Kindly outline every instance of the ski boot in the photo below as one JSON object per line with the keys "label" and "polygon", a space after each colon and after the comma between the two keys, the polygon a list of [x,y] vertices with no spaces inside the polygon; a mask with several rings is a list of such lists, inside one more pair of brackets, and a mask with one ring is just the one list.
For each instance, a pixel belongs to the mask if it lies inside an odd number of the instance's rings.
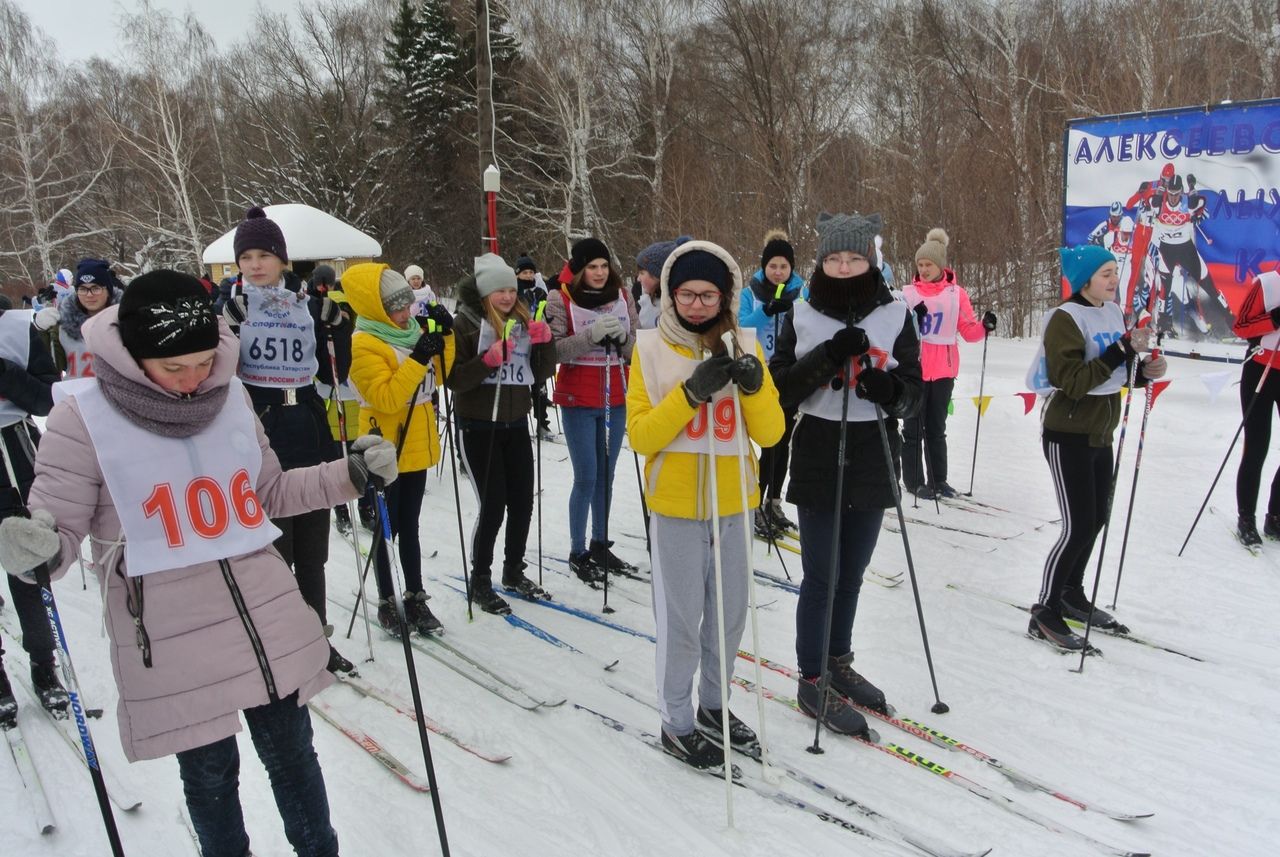
{"label": "ski boot", "polygon": [[796,523],[788,518],[782,508],[782,503],[780,499],[775,498],[769,500],[767,504],[767,513],[775,528],[786,534],[795,532],[798,528]]}
{"label": "ski boot", "polygon": [[1238,518],[1236,535],[1238,539],[1251,553],[1258,554],[1263,543],[1258,533],[1254,517],[1242,515]]}
{"label": "ski boot", "polygon": [[490,577],[485,577],[472,576],[471,583],[470,600],[484,612],[499,616],[511,614],[510,605],[494,591]]}
{"label": "ski boot", "polygon": [[941,496],[935,487],[931,485],[925,484],[918,487],[913,493],[918,500],[929,502],[937,500]]}
{"label": "ski boot", "polygon": [[53,661],[45,664],[32,663],[31,668],[31,677],[34,690],[42,706],[59,719],[66,718],[70,701],[69,696],[57,676],[57,669]]}
{"label": "ski boot", "polygon": [[797,700],[800,710],[809,716],[816,718],[820,716],[823,724],[834,733],[867,737],[871,734],[865,717],[829,686],[824,702],[820,702],[821,691],[818,677],[811,680],[802,678],[798,680]]}
{"label": "ski boot", "polygon": [[934,490],[939,497],[943,499],[954,499],[959,497],[959,492],[944,480],[940,480],[934,487]]}
{"label": "ski boot", "polygon": [[339,653],[331,644],[329,650],[329,658],[327,666],[328,671],[335,674],[344,674],[352,676],[358,676],[358,671],[354,664]]}
{"label": "ski boot", "polygon": [[363,497],[357,501],[357,510],[362,528],[369,532],[374,532],[375,526],[375,517],[370,503]]}
{"label": "ski boot", "polygon": [[[729,738],[731,748],[753,758],[760,758],[761,748],[756,734],[753,730],[730,711],[729,716]],[[718,748],[723,746],[722,721],[722,709],[709,709],[699,706],[695,719],[695,729],[701,732]]]}
{"label": "ski boot", "polygon": [[537,432],[537,436],[544,441],[553,442],[556,436],[549,423],[544,420],[538,425]]}
{"label": "ski boot", "polygon": [[1041,640],[1065,652],[1079,652],[1085,649],[1086,644],[1083,638],[1075,633],[1066,623],[1062,616],[1044,605],[1033,605],[1032,610],[1032,617],[1029,623],[1028,635],[1034,639]]}
{"label": "ski boot", "polygon": [[504,568],[502,579],[502,586],[507,591],[517,593],[530,600],[552,600],[552,596],[545,590],[526,576],[523,572],[527,566],[524,562],[520,562],[517,568]]}
{"label": "ski boot", "polygon": [[764,507],[755,510],[753,517],[753,528],[755,537],[768,542],[772,542],[780,536],[772,517]]}
{"label": "ski boot", "polygon": [[592,540],[589,550],[593,561],[599,568],[604,569],[611,573],[616,573],[626,575],[634,575],[638,573],[638,567],[619,558],[611,550],[613,541],[607,542]]}
{"label": "ski boot", "polygon": [[411,630],[423,636],[428,636],[443,633],[442,623],[432,614],[426,603],[429,597],[424,591],[405,593],[404,606],[407,622]]}
{"label": "ski boot", "polygon": [[394,639],[400,639],[400,626],[396,608],[392,600],[388,598],[379,600],[377,610],[377,621],[384,632]]}
{"label": "ski boot", "polygon": [[17,705],[10,683],[2,664],[0,664],[0,729],[8,729],[16,725]]}
{"label": "ski boot", "polygon": [[338,532],[345,538],[351,538],[352,530],[353,529],[349,511],[346,504],[342,504],[334,507],[335,525]]}
{"label": "ski boot", "polygon": [[829,687],[835,692],[847,698],[856,704],[884,714],[890,713],[883,693],[852,668],[854,653],[850,652],[842,656],[829,658]]}
{"label": "ski boot", "polygon": [[604,572],[595,562],[589,550],[576,554],[571,554],[569,558],[569,568],[582,581],[593,588],[598,588],[604,580]]}
{"label": "ski boot", "polygon": [[1280,540],[1280,514],[1266,514],[1264,517],[1264,525],[1263,532],[1268,539],[1275,540]]}
{"label": "ski boot", "polygon": [[1128,633],[1128,628],[1120,624],[1112,615],[1090,603],[1082,588],[1065,591],[1059,604],[1062,617],[1082,623],[1088,623],[1090,613],[1092,613],[1092,625],[1098,629],[1115,633]]}
{"label": "ski boot", "polygon": [[673,736],[664,727],[661,731],[661,741],[663,750],[680,761],[698,770],[723,773],[724,756],[721,748],[715,745],[696,729],[684,736]]}

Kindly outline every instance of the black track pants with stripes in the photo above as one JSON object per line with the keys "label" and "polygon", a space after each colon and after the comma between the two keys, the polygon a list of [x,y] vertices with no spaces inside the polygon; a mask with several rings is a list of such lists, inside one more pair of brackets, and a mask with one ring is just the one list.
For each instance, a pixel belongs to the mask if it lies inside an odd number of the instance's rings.
{"label": "black track pants with stripes", "polygon": [[1056,610],[1064,592],[1082,587],[1084,573],[1098,535],[1105,526],[1113,463],[1112,447],[1065,444],[1045,439],[1042,444],[1050,470],[1062,519],[1062,532],[1046,559],[1038,602]]}

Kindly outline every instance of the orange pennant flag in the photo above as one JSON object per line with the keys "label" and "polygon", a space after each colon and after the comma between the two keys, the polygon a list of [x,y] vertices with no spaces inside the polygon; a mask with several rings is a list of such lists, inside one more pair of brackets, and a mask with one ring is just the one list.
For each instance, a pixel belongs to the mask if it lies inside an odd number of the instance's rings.
{"label": "orange pennant flag", "polygon": [[1153,383],[1151,387],[1151,393],[1152,397],[1151,402],[1151,406],[1154,407],[1156,401],[1162,392],[1168,387],[1171,382],[1170,380],[1161,380]]}
{"label": "orange pennant flag", "polygon": [[1024,415],[1030,414],[1035,404],[1038,395],[1034,392],[1022,392],[1015,394],[1023,398],[1024,410]]}
{"label": "orange pennant flag", "polygon": [[980,410],[980,415],[984,415],[993,398],[992,396],[976,396],[972,398],[975,405]]}

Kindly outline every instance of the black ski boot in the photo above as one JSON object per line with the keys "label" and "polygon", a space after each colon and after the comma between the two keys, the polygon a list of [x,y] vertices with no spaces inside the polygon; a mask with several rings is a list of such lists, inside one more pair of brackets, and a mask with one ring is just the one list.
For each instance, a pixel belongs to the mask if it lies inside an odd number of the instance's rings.
{"label": "black ski boot", "polygon": [[362,497],[357,502],[357,510],[361,525],[366,531],[373,532],[375,527],[375,518],[372,507],[366,498]]}
{"label": "black ski boot", "polygon": [[523,597],[533,600],[552,600],[552,595],[530,579],[523,573],[527,565],[522,561],[516,568],[504,568],[502,579],[502,586],[506,591],[518,593]]}
{"label": "black ski boot", "polygon": [[346,504],[342,504],[334,507],[335,525],[340,535],[349,539],[352,533],[352,522],[350,517],[350,513]]}
{"label": "black ski boot", "polygon": [[783,510],[781,500],[775,498],[769,500],[765,506],[768,515],[775,528],[784,532],[794,532],[798,530],[797,524],[788,518]]}
{"label": "black ski boot", "polygon": [[777,526],[767,510],[763,507],[755,510],[753,517],[753,523],[754,535],[760,539],[771,542],[780,537]]}
{"label": "black ski boot", "polygon": [[917,499],[921,501],[934,501],[941,496],[934,486],[926,484],[922,485],[913,492]]}
{"label": "black ski boot", "polygon": [[593,588],[599,588],[604,579],[604,572],[595,562],[590,551],[584,551],[578,554],[571,554],[569,558],[569,568],[582,581]]}
{"label": "black ski boot", "polygon": [[1254,517],[1241,515],[1238,519],[1236,535],[1241,544],[1254,553],[1257,554],[1263,543],[1258,533]]}
{"label": "black ski boot", "polygon": [[884,714],[890,713],[883,693],[852,668],[855,653],[850,653],[829,659],[829,685],[832,690],[857,704]]}
{"label": "black ski boot", "polygon": [[52,662],[45,664],[31,664],[31,677],[34,690],[42,706],[59,718],[66,717],[69,705],[69,696],[58,678],[56,665]]}
{"label": "black ski boot", "polygon": [[7,729],[12,727],[16,724],[17,706],[8,677],[3,668],[3,664],[0,664],[0,729]]}
{"label": "black ski boot", "polygon": [[1264,517],[1264,525],[1263,532],[1268,539],[1275,540],[1280,540],[1280,514],[1266,514]]}
{"label": "black ski boot", "polygon": [[797,701],[802,712],[817,719],[820,711],[823,724],[834,733],[867,737],[871,734],[865,717],[829,686],[824,704],[820,702],[820,695],[819,679],[808,680],[801,678],[798,682]]}
{"label": "black ski boot", "polygon": [[[757,736],[753,730],[730,711],[729,716],[729,736],[731,748],[754,758],[759,758],[761,750]],[[718,748],[723,747],[722,724],[722,709],[709,709],[699,706],[695,719],[695,729],[701,732]]]}
{"label": "black ski boot", "polygon": [[941,499],[953,499],[959,497],[959,492],[944,480],[937,483],[934,487],[934,490]]}
{"label": "black ski boot", "polygon": [[1035,639],[1042,640],[1064,651],[1071,652],[1079,652],[1085,648],[1085,640],[1069,627],[1061,615],[1055,611],[1043,605],[1033,605],[1032,610],[1032,617],[1029,623],[1028,635]]}
{"label": "black ski boot", "polygon": [[681,736],[673,736],[664,727],[661,731],[661,745],[668,754],[698,770],[723,772],[724,757],[722,748],[715,745],[696,729],[688,734]]}
{"label": "black ski boot", "polygon": [[473,576],[471,582],[471,601],[483,611],[495,615],[507,615],[511,613],[511,609],[508,603],[495,592],[490,578],[478,578]]}
{"label": "black ski boot", "polygon": [[352,676],[358,676],[358,672],[356,666],[350,661],[340,654],[335,648],[330,645],[329,656],[329,660],[327,666],[327,670],[332,673],[336,674],[340,673]]}
{"label": "black ski boot", "polygon": [[638,567],[619,558],[611,550],[613,542],[605,542],[593,540],[590,544],[589,550],[593,561],[599,568],[604,569],[611,573],[618,573],[626,575],[634,575],[639,571]]}
{"label": "black ski boot", "polygon": [[377,620],[383,631],[396,640],[401,638],[398,614],[391,598],[379,600],[377,611]]}
{"label": "black ski boot", "polygon": [[1117,621],[1112,615],[1090,603],[1082,588],[1065,591],[1060,602],[1061,615],[1066,619],[1074,620],[1081,623],[1087,623],[1089,619],[1089,614],[1092,613],[1092,625],[1099,629],[1116,633],[1128,633],[1128,629]]}
{"label": "black ski boot", "polygon": [[433,615],[426,603],[429,597],[424,591],[406,593],[404,600],[407,622],[411,630],[423,636],[428,636],[443,633],[442,623]]}

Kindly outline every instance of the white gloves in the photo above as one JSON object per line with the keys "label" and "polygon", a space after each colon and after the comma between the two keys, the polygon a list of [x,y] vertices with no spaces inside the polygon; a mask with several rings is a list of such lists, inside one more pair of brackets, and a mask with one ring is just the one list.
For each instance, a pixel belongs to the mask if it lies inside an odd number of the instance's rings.
{"label": "white gloves", "polygon": [[38,509],[33,511],[30,518],[10,517],[0,522],[0,565],[9,573],[29,583],[35,583],[35,569],[44,564],[56,561],[61,552],[61,545],[54,518],[46,510]]}
{"label": "white gloves", "polygon": [[394,482],[398,475],[395,446],[385,438],[375,435],[365,435],[356,439],[349,448],[348,463],[349,473],[353,485],[363,494],[370,474],[384,485]]}
{"label": "white gloves", "polygon": [[60,323],[60,312],[56,307],[50,306],[42,309],[34,315],[32,322],[38,331],[46,331]]}
{"label": "white gloves", "polygon": [[604,339],[612,337],[619,341],[623,339],[623,330],[621,322],[615,315],[605,315],[597,318],[588,328],[587,333],[591,341],[596,344],[600,344]]}

